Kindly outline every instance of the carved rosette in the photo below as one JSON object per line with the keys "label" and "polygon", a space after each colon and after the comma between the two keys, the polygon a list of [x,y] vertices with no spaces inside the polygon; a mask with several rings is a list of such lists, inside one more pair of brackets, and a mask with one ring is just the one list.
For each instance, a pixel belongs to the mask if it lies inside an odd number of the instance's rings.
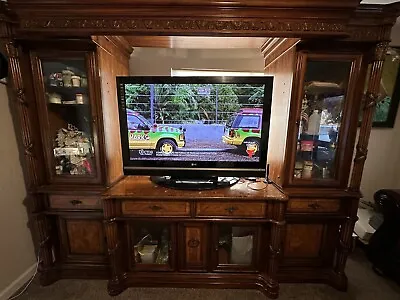
{"label": "carved rosette", "polygon": [[265,20],[261,19],[237,20],[215,20],[174,18],[170,19],[161,18],[157,19],[137,18],[127,19],[43,19],[25,19],[21,20],[21,30],[26,31],[61,29],[74,29],[89,30],[94,32],[107,30],[108,31],[150,32],[172,32],[181,31],[194,32],[218,32],[257,33],[262,32],[266,34],[271,33],[283,32],[298,33],[334,33],[339,34],[344,32],[345,27],[342,23],[299,20]]}

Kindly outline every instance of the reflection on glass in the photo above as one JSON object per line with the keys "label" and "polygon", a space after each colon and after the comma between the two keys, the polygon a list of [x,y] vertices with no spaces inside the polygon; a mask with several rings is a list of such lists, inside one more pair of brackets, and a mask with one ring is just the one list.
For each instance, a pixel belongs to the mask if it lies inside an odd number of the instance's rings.
{"label": "reflection on glass", "polygon": [[137,223],[134,229],[133,248],[133,252],[134,260],[136,264],[168,264],[169,259],[170,235],[169,231],[169,227],[160,223],[142,222]]}
{"label": "reflection on glass", "polygon": [[228,225],[219,225],[218,252],[218,260],[219,264],[223,265],[227,264],[246,265],[251,265],[253,258],[253,249],[254,245],[255,229],[251,227],[240,227]]}
{"label": "reflection on glass", "polygon": [[84,57],[79,59],[59,60],[55,61],[45,60],[42,63],[43,76],[46,96],[47,108],[49,115],[49,132],[52,143],[55,162],[55,173],[58,175],[94,175],[94,151],[92,134],[90,109],[88,101],[88,84]]}
{"label": "reflection on glass", "polygon": [[314,179],[318,178],[327,179],[334,178],[336,171],[334,168],[337,148],[338,136],[340,129],[348,80],[351,66],[351,62],[342,61],[325,61],[309,60],[307,64],[307,70],[305,75],[304,92],[301,108],[295,166],[294,177],[304,179]]}

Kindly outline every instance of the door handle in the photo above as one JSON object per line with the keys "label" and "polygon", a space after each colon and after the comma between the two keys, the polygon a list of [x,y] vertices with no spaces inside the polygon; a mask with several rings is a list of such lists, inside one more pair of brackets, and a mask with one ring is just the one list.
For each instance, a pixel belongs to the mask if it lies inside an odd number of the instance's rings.
{"label": "door handle", "polygon": [[187,244],[188,244],[188,247],[192,248],[196,248],[200,245],[200,241],[197,239],[193,239],[189,240]]}
{"label": "door handle", "polygon": [[160,206],[156,205],[151,205],[153,206],[149,206],[150,209],[154,211],[158,211],[164,209]]}
{"label": "door handle", "polygon": [[232,207],[234,206],[230,207],[229,207],[225,209],[227,212],[231,214],[237,210],[239,209],[236,207]]}
{"label": "door handle", "polygon": [[317,209],[321,207],[318,203],[312,203],[308,205],[308,207],[313,209]]}
{"label": "door handle", "polygon": [[71,200],[70,203],[75,206],[83,203],[82,202],[81,200],[80,200]]}

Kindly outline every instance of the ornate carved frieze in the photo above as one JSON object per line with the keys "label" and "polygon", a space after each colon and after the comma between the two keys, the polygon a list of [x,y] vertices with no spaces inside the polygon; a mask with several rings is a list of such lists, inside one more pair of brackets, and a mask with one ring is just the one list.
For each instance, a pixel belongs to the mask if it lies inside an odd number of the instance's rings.
{"label": "ornate carved frieze", "polygon": [[336,33],[340,33],[344,31],[345,27],[343,23],[297,20],[265,20],[261,19],[241,20],[225,20],[187,19],[180,18],[170,19],[143,19],[139,18],[131,19],[40,19],[25,19],[21,20],[21,30],[28,30],[65,29],[83,29],[96,31],[107,30],[123,31],[126,30],[132,31],[158,32],[162,31],[171,32],[175,31],[200,32],[255,32],[294,32],[327,33],[331,32]]}

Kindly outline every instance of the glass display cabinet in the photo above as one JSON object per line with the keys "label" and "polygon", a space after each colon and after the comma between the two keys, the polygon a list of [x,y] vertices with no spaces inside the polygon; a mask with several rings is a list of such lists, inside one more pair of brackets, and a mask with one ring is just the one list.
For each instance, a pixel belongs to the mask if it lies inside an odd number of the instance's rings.
{"label": "glass display cabinet", "polygon": [[90,82],[88,75],[88,55],[82,54],[65,54],[63,58],[62,52],[60,56],[54,57],[35,53],[32,57],[35,75],[39,79],[39,83],[35,88],[41,113],[40,119],[42,130],[42,138],[47,164],[47,169],[50,181],[57,182],[91,183],[99,181],[97,154],[97,143],[94,125],[95,121],[93,104],[91,99]]}
{"label": "glass display cabinet", "polygon": [[296,124],[297,130],[294,160],[292,170],[292,184],[329,184],[336,185],[340,179],[340,172],[344,157],[350,153],[345,153],[347,135],[347,128],[341,125],[350,120],[352,107],[348,104],[353,96],[355,85],[355,79],[352,74],[358,65],[356,57],[347,55],[304,54],[301,58],[305,64],[303,71],[300,76],[299,99]]}
{"label": "glass display cabinet", "polygon": [[255,271],[258,234],[258,227],[254,226],[243,226],[231,224],[227,224],[214,224],[214,235],[216,238],[215,246],[216,258],[216,263],[215,270],[228,270],[234,268],[246,269]]}
{"label": "glass display cabinet", "polygon": [[156,222],[137,221],[131,225],[130,230],[131,267],[135,269],[146,269],[169,270],[172,268],[171,252],[172,250],[172,225],[168,223]]}

